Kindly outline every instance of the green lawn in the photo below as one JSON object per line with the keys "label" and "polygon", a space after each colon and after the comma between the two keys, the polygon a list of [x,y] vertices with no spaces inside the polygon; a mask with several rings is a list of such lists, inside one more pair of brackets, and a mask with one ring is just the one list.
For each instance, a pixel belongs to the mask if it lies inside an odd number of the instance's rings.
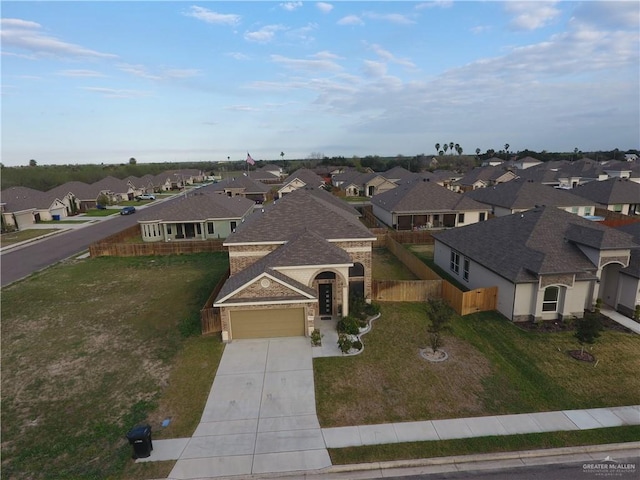
{"label": "green lawn", "polygon": [[7,233],[0,235],[0,245],[5,246],[18,243],[35,238],[45,235],[49,233],[60,231],[57,229],[27,229],[19,231]]}
{"label": "green lawn", "polygon": [[374,248],[372,258],[373,269],[372,272],[372,278],[376,280],[417,280],[418,278],[388,250],[385,248]]}
{"label": "green lawn", "polygon": [[120,210],[121,209],[114,209],[110,208],[108,209],[101,210],[97,209],[91,209],[84,213],[85,216],[90,217],[103,217],[112,215],[119,214]]}
{"label": "green lawn", "polygon": [[41,221],[37,223],[42,224],[53,224],[51,225],[60,224],[77,224],[86,223],[90,221],[91,220],[53,220],[51,221]]}
{"label": "green lawn", "polygon": [[382,317],[375,321],[373,330],[364,337],[365,351],[359,356],[343,358],[314,358],[315,383],[318,414],[323,427],[421,420],[638,404],[640,400],[640,336],[614,331],[605,331],[590,351],[599,359],[598,365],[579,362],[569,357],[565,351],[581,347],[570,333],[535,333],[523,331],[496,313],[486,312],[458,318],[452,323],[452,332],[445,337],[445,348],[451,357],[444,363],[429,363],[419,357],[419,349],[425,347],[427,322],[423,304],[412,303],[382,303]]}
{"label": "green lawn", "polygon": [[[138,465],[130,461],[131,449],[124,436],[130,428],[140,422],[151,422],[154,438],[189,436],[197,425],[223,350],[217,337],[199,337],[199,310],[228,265],[227,254],[222,253],[159,257],[118,258],[108,257],[64,262],[4,289],[2,293],[2,406],[2,478],[23,479],[97,478],[157,478],[167,475],[173,462]],[[170,416],[171,424],[163,430],[159,423]]]}

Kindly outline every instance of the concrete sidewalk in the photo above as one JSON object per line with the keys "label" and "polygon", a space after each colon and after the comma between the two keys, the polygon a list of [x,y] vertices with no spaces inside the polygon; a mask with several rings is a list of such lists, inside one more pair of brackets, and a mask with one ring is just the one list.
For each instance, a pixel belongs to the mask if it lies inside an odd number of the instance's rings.
{"label": "concrete sidewalk", "polygon": [[640,323],[637,322],[621,314],[610,307],[605,305],[601,306],[601,314],[618,323],[631,330],[635,333],[640,334]]}

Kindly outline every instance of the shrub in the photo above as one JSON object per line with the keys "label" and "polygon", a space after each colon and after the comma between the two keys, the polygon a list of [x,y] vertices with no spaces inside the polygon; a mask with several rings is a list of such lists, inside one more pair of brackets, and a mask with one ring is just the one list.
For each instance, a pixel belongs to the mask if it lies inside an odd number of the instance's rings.
{"label": "shrub", "polygon": [[349,315],[342,318],[337,324],[337,329],[338,333],[342,333],[346,334],[357,335],[359,332],[359,323],[358,319]]}
{"label": "shrub", "polygon": [[636,305],[635,308],[633,315],[633,319],[638,322],[640,322],[640,305]]}
{"label": "shrub", "polygon": [[449,322],[455,314],[455,313],[447,303],[441,299],[430,299],[427,303],[427,316],[430,321],[430,323],[427,329],[429,344],[433,351],[436,352],[443,344],[442,332],[450,330]]}
{"label": "shrub", "polygon": [[350,315],[361,317],[365,316],[365,308],[367,305],[363,296],[355,293],[351,293],[349,299],[349,309]]}
{"label": "shrub", "polygon": [[349,337],[345,334],[340,334],[337,343],[342,353],[347,353],[351,350],[353,343]]}
{"label": "shrub", "polygon": [[359,351],[363,348],[362,342],[359,340],[355,340],[357,341],[352,342],[352,348]]}
{"label": "shrub", "polygon": [[312,331],[311,336],[311,342],[313,346],[320,346],[321,344],[321,340],[322,336],[319,330],[317,328]]}
{"label": "shrub", "polygon": [[366,304],[364,309],[365,313],[369,316],[373,316],[378,314],[380,311],[380,307],[378,304],[372,303],[370,304]]}

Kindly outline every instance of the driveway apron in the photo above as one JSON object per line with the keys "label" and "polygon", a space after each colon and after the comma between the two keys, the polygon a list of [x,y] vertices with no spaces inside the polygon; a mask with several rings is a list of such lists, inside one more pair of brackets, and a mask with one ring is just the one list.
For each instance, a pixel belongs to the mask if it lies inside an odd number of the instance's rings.
{"label": "driveway apron", "polygon": [[312,362],[312,349],[306,337],[246,340],[235,341],[226,346],[199,425],[184,449],[169,477],[173,479],[194,479],[207,477],[285,472],[325,468],[331,464],[316,414]]}

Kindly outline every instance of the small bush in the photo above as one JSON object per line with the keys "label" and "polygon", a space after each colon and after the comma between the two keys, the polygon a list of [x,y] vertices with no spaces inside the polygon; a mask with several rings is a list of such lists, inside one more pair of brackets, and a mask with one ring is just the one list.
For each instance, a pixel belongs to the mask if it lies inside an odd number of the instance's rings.
{"label": "small bush", "polygon": [[337,329],[338,333],[342,333],[346,334],[357,335],[359,332],[359,320],[353,316],[347,315],[349,316],[344,317],[339,321],[337,325]]}
{"label": "small bush", "polygon": [[380,311],[380,307],[378,304],[372,303],[370,304],[366,304],[364,309],[365,313],[369,316],[373,316],[378,314]]}
{"label": "small bush", "polygon": [[345,334],[340,334],[337,343],[342,353],[348,353],[351,349],[353,345],[353,343],[349,337]]}
{"label": "small bush", "polygon": [[321,340],[322,336],[319,330],[317,328],[312,331],[311,336],[311,342],[313,346],[320,346],[321,344]]}
{"label": "small bush", "polygon": [[363,348],[362,342],[358,340],[357,340],[352,343],[352,348],[359,351]]}

